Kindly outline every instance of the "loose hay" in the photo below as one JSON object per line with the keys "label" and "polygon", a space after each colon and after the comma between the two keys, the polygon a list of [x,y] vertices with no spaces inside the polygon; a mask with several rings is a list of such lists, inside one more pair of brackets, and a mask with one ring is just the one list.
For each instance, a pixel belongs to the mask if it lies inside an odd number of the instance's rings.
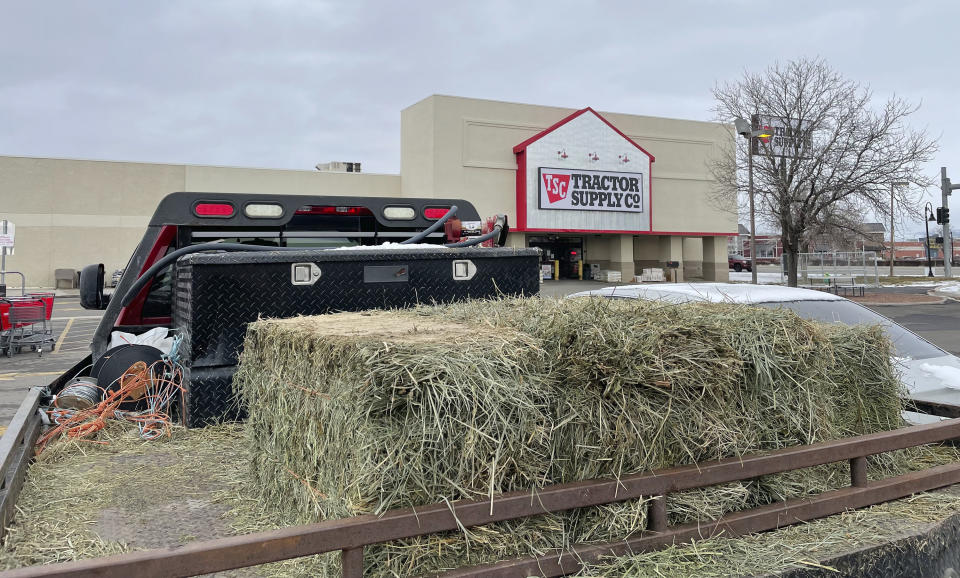
{"label": "loose hay", "polygon": [[[940,523],[960,516],[960,492],[955,488],[922,494],[773,531],[736,538],[717,537],[688,544],[674,545],[662,550],[606,559],[586,567],[576,575],[585,578],[661,578],[665,576],[683,576],[687,578],[716,578],[734,576],[755,576],[780,575],[794,569],[822,569],[821,575],[865,576],[875,575],[878,570],[870,556],[854,556],[845,561],[843,572],[822,563],[834,558],[843,557],[862,549],[880,546],[899,549],[902,557],[928,550],[936,551],[943,544],[930,544],[931,538],[921,533],[930,530],[929,524]],[[957,459],[956,453],[945,449],[936,453],[942,459],[952,461]],[[902,540],[908,535],[907,544],[892,544],[896,540]]]}
{"label": "loose hay", "polygon": [[240,426],[231,425],[195,430],[176,429],[172,437],[148,442],[140,439],[137,427],[126,422],[108,421],[107,427],[98,433],[97,440],[108,444],[94,444],[85,440],[69,439],[53,445],[37,457],[29,469],[23,489],[18,498],[14,523],[8,528],[0,558],[0,567],[7,568],[67,561],[115,554],[137,549],[171,546],[232,533],[230,525],[219,518],[235,505],[221,502],[217,496],[220,491],[235,490],[242,480],[239,465],[247,459]]}
{"label": "loose hay", "polygon": [[[0,567],[5,569],[34,564],[81,559],[150,547],[137,541],[121,542],[110,538],[118,532],[100,523],[105,512],[123,509],[130,522],[138,522],[154,539],[173,545],[220,536],[269,530],[285,525],[284,516],[260,500],[247,480],[245,460],[247,449],[238,426],[230,425],[175,432],[173,439],[156,444],[139,441],[135,431],[116,423],[106,431],[110,446],[71,442],[44,453],[31,469],[18,502],[16,517],[0,552]],[[586,570],[587,575],[621,576],[625,567],[629,576],[698,576],[757,575],[761,569],[772,572],[887,541],[960,513],[960,499],[956,491],[929,493],[771,533],[731,540],[723,538],[670,550],[662,554],[652,553],[633,560],[610,559]],[[157,525],[153,512],[164,503],[180,503],[198,499],[218,506],[227,513],[207,518],[206,530],[190,535],[175,524]],[[262,576],[269,577],[322,576],[330,564],[320,557],[306,557],[217,575],[222,576]],[[920,469],[959,459],[954,448],[923,449],[923,460],[910,463]],[[442,547],[458,538],[453,534],[444,541],[434,538],[431,547]],[[163,480],[163,484],[144,485],[144,480]]]}
{"label": "loose hay", "polygon": [[[804,321],[791,312],[724,304],[671,305],[641,301],[514,299],[497,302],[474,302],[404,311],[342,314],[251,323],[235,384],[251,415],[246,430],[252,456],[251,473],[262,502],[275,506],[289,522],[316,521],[449,500],[487,497],[497,493],[600,477],[610,477],[901,427],[900,389],[890,361],[890,344],[879,328],[830,326]],[[577,542],[618,539],[645,526],[645,500],[627,502],[365,548],[365,567],[373,576],[418,574],[562,548]],[[670,519],[681,522],[845,485],[845,466],[825,466],[671,496]],[[908,454],[872,462],[872,472],[886,475],[903,470]],[[325,556],[325,572],[337,572],[339,556]]]}

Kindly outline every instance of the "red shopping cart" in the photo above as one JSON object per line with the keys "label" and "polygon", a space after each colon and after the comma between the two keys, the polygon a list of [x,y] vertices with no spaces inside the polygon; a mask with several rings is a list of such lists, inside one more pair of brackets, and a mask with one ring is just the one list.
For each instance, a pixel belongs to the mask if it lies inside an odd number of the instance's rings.
{"label": "red shopping cart", "polygon": [[0,351],[9,357],[27,347],[42,356],[43,346],[54,343],[51,320],[54,296],[52,293],[38,293],[16,298],[0,299]]}

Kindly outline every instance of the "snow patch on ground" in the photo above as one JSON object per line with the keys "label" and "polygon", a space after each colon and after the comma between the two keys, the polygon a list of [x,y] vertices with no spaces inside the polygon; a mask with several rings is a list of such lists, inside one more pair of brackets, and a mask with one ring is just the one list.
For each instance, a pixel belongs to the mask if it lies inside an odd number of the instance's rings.
{"label": "snow patch on ground", "polygon": [[[783,284],[785,283],[785,279],[781,277],[781,273],[758,272],[758,283],[762,285]],[[752,280],[751,273],[746,271],[738,272],[731,271],[729,274],[729,280],[733,283],[751,283]]]}
{"label": "snow patch on ground", "polygon": [[938,283],[935,288],[935,291],[953,296],[960,297],[960,282],[956,281],[946,281],[948,282]]}

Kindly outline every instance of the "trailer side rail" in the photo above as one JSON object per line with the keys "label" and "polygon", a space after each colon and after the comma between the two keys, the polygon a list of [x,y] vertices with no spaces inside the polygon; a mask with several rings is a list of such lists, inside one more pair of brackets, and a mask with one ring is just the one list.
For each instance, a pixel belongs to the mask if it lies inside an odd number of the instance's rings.
{"label": "trailer side rail", "polygon": [[[876,481],[867,480],[866,457],[876,454],[960,438],[960,418],[940,422],[735,458],[627,476],[617,480],[595,480],[544,487],[539,490],[502,494],[490,500],[458,501],[390,511],[380,516],[368,515],[188,544],[181,547],[134,552],[116,556],[0,572],[0,578],[63,576],[138,577],[193,576],[340,550],[343,557],[343,576],[353,578],[363,576],[363,547],[380,543],[497,522],[644,497],[651,498],[647,530],[625,540],[604,544],[579,545],[571,551],[454,570],[444,576],[559,576],[579,570],[583,564],[603,557],[658,548],[675,543],[722,534],[734,536],[777,528],[899,498],[960,482],[960,462]],[[666,496],[670,493],[842,461],[850,461],[851,487],[733,513],[718,520],[670,527],[666,514]]]}
{"label": "trailer side rail", "polygon": [[42,392],[42,388],[31,388],[26,398],[19,408],[5,433],[0,440],[0,537],[13,517],[14,507],[25,478],[28,464],[33,455],[33,450],[40,433],[42,425],[38,410],[40,397]]}

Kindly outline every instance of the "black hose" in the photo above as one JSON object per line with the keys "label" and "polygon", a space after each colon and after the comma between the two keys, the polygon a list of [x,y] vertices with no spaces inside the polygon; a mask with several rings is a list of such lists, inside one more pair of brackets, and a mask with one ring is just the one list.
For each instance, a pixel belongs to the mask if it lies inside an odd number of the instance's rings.
{"label": "black hose", "polygon": [[460,242],[444,245],[445,247],[454,248],[467,247],[477,245],[485,241],[493,238],[499,235],[501,231],[501,227],[497,226],[491,231],[478,237],[468,239]]}
{"label": "black hose", "polygon": [[193,253],[212,250],[233,251],[266,251],[289,250],[302,250],[302,248],[281,247],[232,243],[209,242],[193,245],[176,250],[168,254],[159,260],[139,277],[124,295],[120,304],[125,307],[134,299],[148,282],[155,277],[157,273],[182,256]]}
{"label": "black hose", "polygon": [[426,238],[430,234],[437,230],[440,227],[451,217],[455,215],[458,209],[457,205],[452,205],[446,214],[435,222],[429,227],[414,236],[403,241],[399,244],[409,244],[416,243]]}

